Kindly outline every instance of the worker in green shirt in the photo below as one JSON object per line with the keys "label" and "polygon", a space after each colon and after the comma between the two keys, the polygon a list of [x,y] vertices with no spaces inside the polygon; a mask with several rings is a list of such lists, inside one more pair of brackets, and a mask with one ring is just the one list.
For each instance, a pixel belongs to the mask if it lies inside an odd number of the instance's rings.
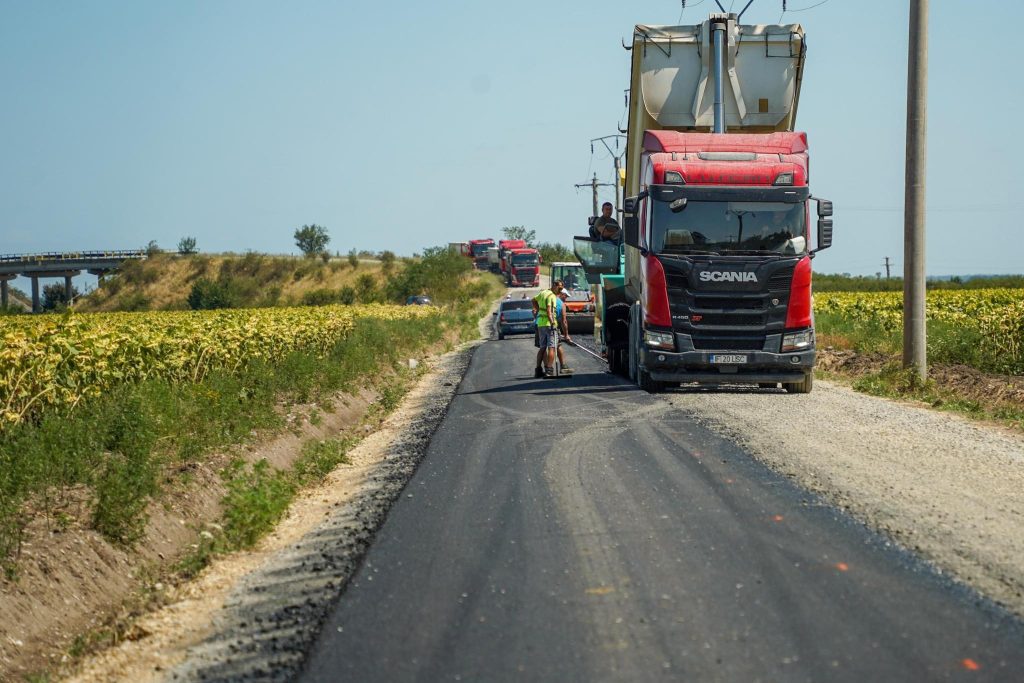
{"label": "worker in green shirt", "polygon": [[536,319],[538,352],[536,361],[535,374],[536,378],[554,375],[554,363],[558,340],[557,297],[564,287],[561,280],[555,280],[551,285],[550,289],[543,290],[532,299],[533,311]]}

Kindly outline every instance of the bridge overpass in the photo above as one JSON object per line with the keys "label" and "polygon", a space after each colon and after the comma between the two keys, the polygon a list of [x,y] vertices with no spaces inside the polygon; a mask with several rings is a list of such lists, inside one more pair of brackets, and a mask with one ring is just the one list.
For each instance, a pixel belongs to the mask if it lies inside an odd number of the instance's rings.
{"label": "bridge overpass", "polygon": [[101,278],[128,260],[141,260],[146,258],[146,251],[141,250],[128,250],[67,252],[51,252],[31,254],[18,254],[0,255],[0,305],[7,307],[9,303],[8,281],[20,276],[31,279],[32,312],[41,312],[39,279],[44,278],[64,278],[66,299],[70,301],[72,294],[72,279],[84,271]]}

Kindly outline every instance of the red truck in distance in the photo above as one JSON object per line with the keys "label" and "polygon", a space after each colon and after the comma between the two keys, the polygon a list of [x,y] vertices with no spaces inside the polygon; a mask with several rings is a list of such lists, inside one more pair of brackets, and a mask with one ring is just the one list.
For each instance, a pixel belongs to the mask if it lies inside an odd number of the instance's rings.
{"label": "red truck in distance", "polygon": [[510,250],[507,258],[509,266],[506,276],[506,282],[508,286],[540,286],[540,270],[541,258],[539,253],[536,249],[528,248]]}
{"label": "red truck in distance", "polygon": [[518,239],[505,239],[498,242],[500,267],[500,271],[508,280],[508,273],[509,269],[508,258],[509,253],[514,249],[525,249],[528,245],[524,240]]}
{"label": "red truck in distance", "polygon": [[488,257],[488,248],[493,247],[495,243],[493,239],[490,238],[469,240],[470,257],[473,261],[475,269],[486,270],[489,268]]}

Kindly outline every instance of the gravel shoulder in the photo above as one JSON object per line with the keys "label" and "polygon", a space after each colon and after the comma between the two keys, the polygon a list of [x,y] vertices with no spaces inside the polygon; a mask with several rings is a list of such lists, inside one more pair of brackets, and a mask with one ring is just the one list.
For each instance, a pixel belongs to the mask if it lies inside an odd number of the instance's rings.
{"label": "gravel shoulder", "polygon": [[752,455],[865,522],[1020,615],[1024,615],[1024,435],[919,406],[864,395],[837,384],[818,381],[812,394],[800,395],[738,387],[712,389],[682,388],[665,397],[676,407],[740,444]]}

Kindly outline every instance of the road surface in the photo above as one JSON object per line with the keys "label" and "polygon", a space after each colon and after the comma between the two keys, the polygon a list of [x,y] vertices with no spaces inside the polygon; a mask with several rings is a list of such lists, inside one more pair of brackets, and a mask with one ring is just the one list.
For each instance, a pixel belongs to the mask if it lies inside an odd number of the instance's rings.
{"label": "road surface", "polygon": [[[804,681],[1019,680],[1024,667],[1024,632],[1019,622],[817,499],[673,408],[665,397],[646,395],[577,352],[570,351],[578,375],[561,381],[532,379],[533,339],[514,337],[478,347],[466,376],[421,465],[384,524],[359,570],[327,620],[307,663],[303,681],[658,681],[667,680]],[[786,413],[785,395],[779,395],[780,419],[800,419]]]}

